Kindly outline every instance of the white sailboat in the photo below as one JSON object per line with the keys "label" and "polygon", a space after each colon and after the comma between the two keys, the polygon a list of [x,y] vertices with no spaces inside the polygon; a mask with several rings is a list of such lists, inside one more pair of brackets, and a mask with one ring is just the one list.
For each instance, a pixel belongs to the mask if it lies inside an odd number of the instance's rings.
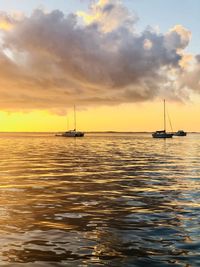
{"label": "white sailboat", "polygon": [[61,134],[56,134],[56,136],[65,137],[84,137],[84,132],[81,131],[77,131],[76,128],[76,108],[74,104],[74,128],[73,130],[69,130]]}
{"label": "white sailboat", "polygon": [[173,137],[173,133],[167,133],[166,130],[166,112],[165,103],[165,99],[164,101],[164,130],[157,131],[152,134],[152,137],[155,138],[171,138]]}

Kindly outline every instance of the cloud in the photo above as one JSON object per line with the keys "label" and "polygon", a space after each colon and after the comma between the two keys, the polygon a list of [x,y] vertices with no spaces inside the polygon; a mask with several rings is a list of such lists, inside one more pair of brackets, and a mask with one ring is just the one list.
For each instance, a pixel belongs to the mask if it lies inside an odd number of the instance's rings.
{"label": "cloud", "polygon": [[1,11],[0,14],[0,30],[7,31],[11,30],[15,25],[16,24],[22,19],[24,18],[24,15],[23,14],[19,12],[15,12],[11,14],[9,14],[5,12]]}
{"label": "cloud", "polygon": [[[37,108],[60,109],[76,102],[79,106],[98,105],[110,105],[148,100],[165,95],[176,100],[186,97],[186,92],[191,89],[197,91],[198,85],[190,81],[190,75],[197,75],[199,68],[199,62],[196,58],[193,73],[183,66],[189,65],[189,58],[184,51],[190,41],[191,33],[181,25],[177,25],[165,34],[155,31],[149,27],[142,32],[136,32],[137,17],[134,13],[130,13],[121,1],[101,0],[97,3],[93,3],[87,13],[67,14],[57,10],[48,13],[41,10],[35,10],[31,16],[21,16],[17,19],[5,13],[0,16],[0,21],[7,21],[8,25],[13,25],[7,30],[3,29],[1,33],[0,62],[0,109],[18,109]],[[84,20],[80,22],[80,16]],[[186,73],[187,79],[183,78]]]}
{"label": "cloud", "polygon": [[12,28],[13,24],[13,19],[7,14],[3,12],[0,12],[0,29],[3,30],[10,30]]}
{"label": "cloud", "polygon": [[120,0],[99,0],[99,2],[91,4],[90,8],[88,13],[84,12],[77,12],[78,16],[82,17],[85,23],[88,24],[95,24],[99,26],[102,32],[109,32],[114,30],[120,27],[121,26],[126,27],[132,30],[134,29],[133,27],[136,22],[137,22],[138,18],[136,14],[132,12],[131,12],[124,6],[122,4]]}
{"label": "cloud", "polygon": [[165,36],[165,44],[167,49],[171,50],[175,48],[176,49],[183,49],[187,47],[191,38],[191,32],[186,29],[181,25],[177,25],[170,29],[170,30]]}
{"label": "cloud", "polygon": [[186,64],[184,65],[185,69],[186,70],[182,72],[179,78],[179,86],[182,90],[187,89],[187,90],[191,89],[195,92],[199,94],[200,92],[200,55],[197,55],[193,57],[190,55],[187,56],[190,57],[191,57],[190,62],[190,64],[188,64],[188,60],[186,56]]}

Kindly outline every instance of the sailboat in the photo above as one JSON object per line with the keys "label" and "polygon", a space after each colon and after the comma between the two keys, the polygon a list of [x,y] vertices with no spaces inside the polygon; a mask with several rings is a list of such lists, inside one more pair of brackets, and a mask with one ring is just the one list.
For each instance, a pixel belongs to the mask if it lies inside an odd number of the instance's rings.
{"label": "sailboat", "polygon": [[74,128],[73,130],[69,130],[61,134],[56,134],[56,136],[65,137],[84,137],[84,132],[78,131],[76,129],[76,108],[74,105]]}
{"label": "sailboat", "polygon": [[152,134],[152,137],[155,138],[171,138],[173,137],[173,133],[167,133],[166,130],[166,112],[165,103],[165,99],[164,101],[164,130],[157,131]]}

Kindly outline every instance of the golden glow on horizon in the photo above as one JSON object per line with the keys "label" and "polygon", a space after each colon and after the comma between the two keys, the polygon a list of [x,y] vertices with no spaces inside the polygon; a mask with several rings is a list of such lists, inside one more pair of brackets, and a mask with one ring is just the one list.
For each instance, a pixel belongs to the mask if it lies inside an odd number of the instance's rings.
{"label": "golden glow on horizon", "polygon": [[[140,104],[130,104],[108,107],[95,107],[82,110],[77,110],[77,129],[85,131],[151,131],[158,130],[163,128],[163,106],[162,102],[147,102]],[[62,116],[54,114],[50,112],[41,110],[28,112],[17,112],[9,113],[1,111],[0,114],[0,131],[7,132],[18,132],[22,131],[29,132],[43,132],[47,131],[54,132],[59,132],[74,128],[73,109],[68,111],[68,115]],[[200,113],[198,102],[195,104],[189,104],[185,105],[183,104],[167,103],[167,106],[174,131],[181,129],[188,131],[200,131],[199,117]],[[171,131],[170,126],[168,122],[168,130]]]}

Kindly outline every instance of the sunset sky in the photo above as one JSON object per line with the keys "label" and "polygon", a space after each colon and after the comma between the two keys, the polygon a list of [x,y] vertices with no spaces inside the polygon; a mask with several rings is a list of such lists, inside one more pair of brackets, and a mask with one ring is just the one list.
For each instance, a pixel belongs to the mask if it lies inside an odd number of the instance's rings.
{"label": "sunset sky", "polygon": [[163,98],[167,100],[167,108],[174,130],[183,129],[187,131],[200,131],[200,39],[199,20],[200,0],[170,0],[166,1],[160,0],[96,0],[0,0],[0,127],[0,131],[63,131],[73,127],[73,106],[76,105],[77,113],[77,128],[84,131],[152,131],[162,129],[163,125]]}

